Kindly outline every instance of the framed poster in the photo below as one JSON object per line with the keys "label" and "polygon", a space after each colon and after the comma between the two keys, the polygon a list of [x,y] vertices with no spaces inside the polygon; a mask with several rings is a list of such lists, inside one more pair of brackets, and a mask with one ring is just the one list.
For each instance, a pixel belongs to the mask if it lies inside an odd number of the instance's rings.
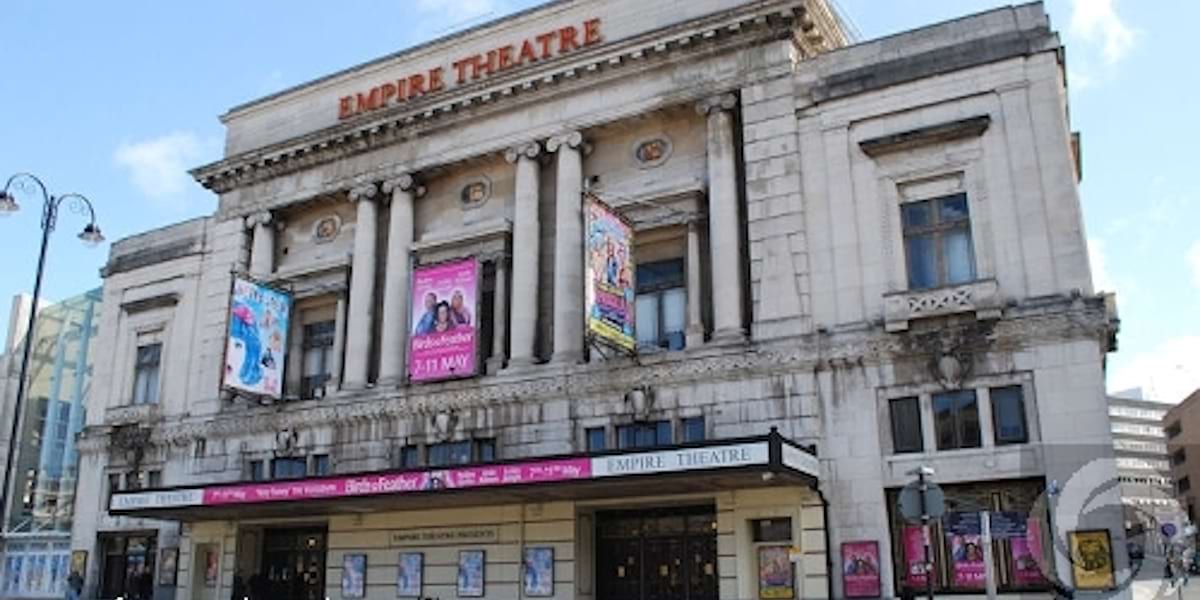
{"label": "framed poster", "polygon": [[422,597],[423,575],[423,553],[417,552],[403,552],[399,554],[397,580],[397,597],[404,598],[418,598]]}
{"label": "framed poster", "polygon": [[789,553],[790,547],[786,545],[776,545],[772,546],[759,546],[758,551],[758,580],[759,598],[764,600],[785,599],[793,599],[795,594],[793,564],[791,563]]}
{"label": "framed poster", "polygon": [[457,581],[457,596],[462,597],[480,597],[484,596],[485,582],[484,570],[485,566],[485,550],[461,550],[459,554]]}
{"label": "framed poster", "polygon": [[341,585],[342,598],[365,598],[365,582],[367,559],[366,554],[346,554],[343,558]]}
{"label": "framed poster", "polygon": [[76,574],[82,577],[86,575],[86,571],[88,554],[88,550],[72,550],[70,558],[69,574]]}
{"label": "framed poster", "polygon": [[477,337],[476,320],[478,316],[479,264],[475,257],[416,268],[413,272],[411,330],[408,368],[411,381],[419,382],[468,377],[476,375]]}
{"label": "framed poster", "polygon": [[585,234],[586,238],[585,259],[585,317],[588,336],[630,353],[636,350],[635,323],[635,266],[632,253],[633,228],[616,212],[599,200],[590,199],[585,206]]}
{"label": "framed poster", "polygon": [[529,597],[549,597],[554,595],[554,551],[552,547],[524,548],[524,594]]}
{"label": "framed poster", "polygon": [[234,277],[230,301],[228,334],[224,360],[222,383],[224,388],[252,395],[278,399],[282,396],[291,306],[291,295],[241,277]]}
{"label": "framed poster", "polygon": [[158,582],[160,586],[175,586],[177,579],[177,569],[179,552],[179,548],[163,548],[160,552]]}
{"label": "framed poster", "polygon": [[1046,578],[1043,572],[1043,551],[1041,541],[1041,531],[1040,524],[1036,519],[1030,518],[1027,524],[1026,536],[1012,538],[1010,542],[1014,583],[1019,586],[1041,586],[1046,584]]}
{"label": "framed poster", "polygon": [[984,589],[986,582],[986,568],[983,556],[983,549],[980,535],[972,534],[948,534],[951,552],[950,556],[953,573],[953,587],[960,588]]}
{"label": "framed poster", "polygon": [[842,573],[844,594],[847,598],[878,598],[881,594],[881,582],[879,566],[879,544],[875,541],[844,542],[841,546]]}
{"label": "framed poster", "polygon": [[1108,590],[1115,587],[1114,564],[1109,530],[1097,529],[1095,530],[1080,530],[1068,532],[1068,541],[1075,587],[1080,590]]}
{"label": "framed poster", "polygon": [[219,553],[216,547],[210,545],[205,547],[204,553],[205,569],[205,577],[204,581],[206,587],[216,587],[218,581],[219,571]]}

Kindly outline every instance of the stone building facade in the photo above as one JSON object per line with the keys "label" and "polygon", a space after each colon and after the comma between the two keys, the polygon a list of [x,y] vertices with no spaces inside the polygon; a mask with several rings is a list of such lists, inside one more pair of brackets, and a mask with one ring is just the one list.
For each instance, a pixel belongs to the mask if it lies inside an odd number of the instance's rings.
{"label": "stone building facade", "polygon": [[[1063,50],[1040,5],[1006,8],[851,46],[837,18],[821,0],[568,1],[563,0],[368,63],[228,111],[226,158],[192,173],[221,198],[215,215],[118,241],[106,269],[102,334],[107,352],[81,447],[85,467],[79,495],[94,499],[96,512],[74,529],[74,548],[90,551],[86,589],[99,597],[217,599],[239,593],[271,597],[689,598],[842,597],[873,591],[887,598],[915,585],[911,533],[892,507],[915,466],[930,466],[953,512],[1019,512],[1049,540],[1043,491],[1050,480],[1064,483],[1054,527],[1108,530],[1114,548],[1124,547],[1117,493],[1100,490],[1114,510],[1075,512],[1066,500],[1114,479],[1111,444],[1103,387],[1105,357],[1116,333],[1112,302],[1092,290],[1077,189],[1078,151],[1067,118]],[[633,231],[637,353],[629,356],[586,335],[584,213],[596,200],[614,209]],[[464,378],[418,382],[412,338],[423,329],[416,273],[462,259],[478,268],[475,368]],[[282,394],[255,397],[224,388],[226,358],[252,352],[229,338],[234,278],[256,281],[291,297],[290,322],[260,366],[281,375]],[[998,542],[998,583],[1004,594],[1044,594],[1047,576],[1072,583],[1071,563],[1042,545],[1046,576],[1016,571],[1026,553]],[[982,589],[949,565],[964,539],[933,530],[936,586],[953,592]],[[151,369],[158,387],[141,386]]]}
{"label": "stone building facade", "polygon": [[1161,423],[1171,405],[1143,398],[1141,388],[1116,393],[1108,396],[1109,412],[1122,498],[1125,505],[1125,526],[1128,535],[1142,543],[1146,551],[1161,554],[1166,548],[1160,525],[1167,523],[1180,524],[1184,516],[1181,506],[1175,499],[1167,440]]}
{"label": "stone building facade", "polygon": [[1200,452],[1196,449],[1200,441],[1200,388],[1187,396],[1178,404],[1170,408],[1161,420],[1163,431],[1165,435],[1174,495],[1185,512],[1188,523],[1197,523],[1197,506],[1200,502],[1200,495],[1192,486],[1192,481],[1200,481],[1200,462],[1196,457]]}

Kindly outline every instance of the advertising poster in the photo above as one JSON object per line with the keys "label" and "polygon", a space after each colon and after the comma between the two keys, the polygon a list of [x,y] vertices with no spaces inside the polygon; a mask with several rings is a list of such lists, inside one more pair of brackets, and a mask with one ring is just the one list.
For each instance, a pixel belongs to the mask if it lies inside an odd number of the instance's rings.
{"label": "advertising poster", "polygon": [[70,557],[70,562],[69,573],[76,574],[83,576],[86,572],[88,552],[87,550],[72,550]]}
{"label": "advertising poster", "polygon": [[878,543],[874,541],[844,542],[841,547],[842,572],[844,593],[847,598],[875,598],[881,596],[881,583],[879,567],[879,550]]}
{"label": "advertising poster", "polygon": [[205,558],[205,587],[215,587],[217,583],[219,572],[219,554],[217,550],[211,546],[206,548],[204,556]]}
{"label": "advertising poster", "polygon": [[403,598],[418,598],[422,597],[423,573],[423,554],[418,552],[399,553],[397,581],[397,596]]}
{"label": "advertising poster", "polygon": [[467,377],[476,375],[478,298],[479,265],[476,259],[471,258],[415,268],[413,275],[413,291],[409,363],[410,381],[421,382]]}
{"label": "advertising poster", "polygon": [[554,595],[554,553],[552,547],[541,547],[537,548],[524,548],[524,594],[529,597],[549,597]]}
{"label": "advertising poster", "polygon": [[949,538],[951,550],[951,561],[953,569],[953,587],[960,588],[985,588],[986,570],[981,542],[981,536],[972,534],[966,535],[950,534]]}
{"label": "advertising poster", "polygon": [[905,526],[904,531],[904,545],[907,568],[905,575],[906,584],[912,588],[923,588],[927,586],[924,559],[924,532],[921,526]]}
{"label": "advertising poster", "polygon": [[1044,584],[1045,580],[1040,565],[1041,560],[1040,535],[1031,522],[1028,536],[1024,537],[1014,538],[1010,541],[1011,549],[1013,577],[1015,583],[1019,586],[1039,586]]}
{"label": "advertising poster", "polygon": [[348,554],[343,556],[343,563],[341,585],[342,597],[356,599],[365,597],[366,554]]}
{"label": "advertising poster", "polygon": [[605,204],[593,199],[586,205],[585,304],[588,336],[632,353],[636,346],[634,315],[635,285],[632,251],[633,229],[622,218]]}
{"label": "advertising poster", "polygon": [[177,577],[177,568],[179,548],[165,548],[161,550],[161,556],[159,564],[159,585],[164,586],[175,586]]}
{"label": "advertising poster", "polygon": [[759,598],[764,600],[771,599],[791,599],[795,597],[793,568],[789,555],[790,546],[763,546],[758,548],[759,586]]}
{"label": "advertising poster", "polygon": [[291,295],[235,276],[230,306],[228,337],[222,383],[225,388],[248,394],[278,399],[282,396],[291,304]]}
{"label": "advertising poster", "polygon": [[1075,587],[1081,590],[1107,590],[1115,587],[1114,567],[1110,536],[1108,530],[1080,530],[1068,532],[1068,537]]}
{"label": "advertising poster", "polygon": [[457,580],[457,596],[462,597],[482,597],[484,593],[484,580],[485,554],[483,550],[464,550],[459,553]]}

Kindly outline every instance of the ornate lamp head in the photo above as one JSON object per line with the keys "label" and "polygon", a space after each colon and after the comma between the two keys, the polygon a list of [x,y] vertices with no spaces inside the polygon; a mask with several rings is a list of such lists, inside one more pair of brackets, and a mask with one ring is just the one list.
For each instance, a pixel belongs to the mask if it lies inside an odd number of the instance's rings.
{"label": "ornate lamp head", "polygon": [[15,198],[15,197],[6,190],[0,192],[0,216],[6,216],[20,210],[20,207]]}

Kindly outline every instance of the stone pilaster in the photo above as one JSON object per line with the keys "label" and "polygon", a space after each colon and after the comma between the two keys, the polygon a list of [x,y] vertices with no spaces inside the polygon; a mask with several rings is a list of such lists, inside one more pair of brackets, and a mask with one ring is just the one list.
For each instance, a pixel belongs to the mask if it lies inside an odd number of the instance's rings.
{"label": "stone pilaster", "polygon": [[508,265],[506,256],[498,256],[495,261],[495,281],[493,307],[493,344],[492,353],[487,366],[488,372],[494,374],[504,367],[505,361],[505,344],[507,332],[507,293]]}
{"label": "stone pilaster", "polygon": [[700,101],[696,107],[698,113],[707,116],[708,213],[710,257],[712,271],[713,339],[744,339],[742,256],[740,249],[736,156],[732,110],[737,106],[737,98],[731,94],[721,94]]}
{"label": "stone pilaster", "polygon": [[553,320],[554,341],[552,361],[559,363],[573,363],[582,360],[584,335],[583,278],[582,164],[583,137],[579,131],[571,131],[551,137],[546,143],[547,152],[557,153],[555,243],[554,261]]}
{"label": "stone pilaster", "polygon": [[405,173],[383,182],[382,187],[386,199],[390,198],[390,206],[386,271],[384,287],[379,376],[380,384],[399,384],[405,379],[409,323],[408,315],[411,292],[411,251],[414,240],[414,201],[425,192],[412,175]]}
{"label": "stone pilaster", "polygon": [[349,194],[350,200],[357,204],[350,289],[343,387],[349,389],[359,389],[367,387],[372,346],[372,329],[374,309],[377,227],[378,210],[376,200],[379,186],[373,182],[354,187]]}
{"label": "stone pilaster", "polygon": [[699,223],[693,218],[687,224],[686,286],[687,294],[687,314],[686,343],[687,347],[692,348],[702,345],[704,341],[704,327],[702,313],[701,255]]}
{"label": "stone pilaster", "polygon": [[249,271],[250,275],[257,278],[266,278],[274,272],[275,236],[275,231],[273,227],[273,215],[268,210],[251,215],[246,218],[246,226],[251,229],[252,238]]}
{"label": "stone pilaster", "polygon": [[538,270],[540,227],[539,206],[538,208],[540,167],[537,159],[542,147],[536,142],[531,142],[506,150],[505,157],[507,161],[516,165],[514,203],[512,278],[512,299],[510,329],[510,357],[509,366],[527,366],[534,361],[538,310],[538,291],[539,281]]}

